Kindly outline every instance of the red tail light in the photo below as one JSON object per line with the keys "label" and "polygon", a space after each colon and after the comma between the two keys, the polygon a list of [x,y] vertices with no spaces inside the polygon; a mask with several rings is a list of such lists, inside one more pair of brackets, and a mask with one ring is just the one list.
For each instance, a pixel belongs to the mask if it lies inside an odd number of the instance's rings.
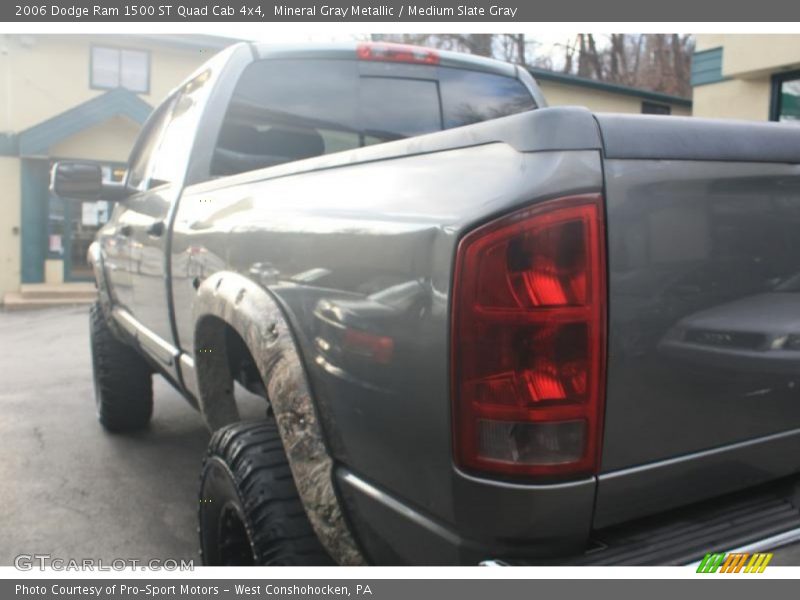
{"label": "red tail light", "polygon": [[605,383],[606,273],[602,196],[581,195],[545,202],[484,225],[466,236],[458,247],[453,295],[452,361],[453,365],[452,391],[455,456],[457,464],[465,469],[506,474],[549,477],[595,473],[599,463]]}
{"label": "red tail light", "polygon": [[362,60],[415,63],[434,65],[439,64],[439,53],[435,50],[404,44],[390,43],[362,43],[357,46],[357,57]]}

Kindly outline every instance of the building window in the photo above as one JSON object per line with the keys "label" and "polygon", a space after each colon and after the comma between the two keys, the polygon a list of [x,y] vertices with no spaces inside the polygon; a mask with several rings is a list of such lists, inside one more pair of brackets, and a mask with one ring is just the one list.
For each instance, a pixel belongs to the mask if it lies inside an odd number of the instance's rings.
{"label": "building window", "polygon": [[91,88],[108,89],[124,88],[137,93],[149,93],[149,83],[150,57],[147,51],[95,46],[91,47]]}
{"label": "building window", "polygon": [[671,107],[668,105],[651,102],[644,101],[642,102],[641,113],[644,114],[667,115],[671,115]]}
{"label": "building window", "polygon": [[777,75],[773,77],[771,120],[776,121],[790,123],[800,125],[800,72],[795,72]]}

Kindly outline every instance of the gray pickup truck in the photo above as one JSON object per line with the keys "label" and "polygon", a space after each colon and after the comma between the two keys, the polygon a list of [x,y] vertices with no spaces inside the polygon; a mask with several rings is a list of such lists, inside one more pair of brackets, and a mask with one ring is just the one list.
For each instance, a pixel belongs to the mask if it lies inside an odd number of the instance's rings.
{"label": "gray pickup truck", "polygon": [[[161,374],[197,407],[213,434],[202,468],[199,504],[201,553],[205,564],[682,564],[717,550],[773,548],[800,537],[800,130],[791,126],[665,117],[594,114],[583,108],[548,108],[529,73],[509,64],[427,49],[381,44],[281,48],[242,43],[219,54],[181,85],[150,116],[132,153],[124,183],[103,181],[98,165],[63,161],[53,168],[53,191],[68,198],[114,200],[113,215],[89,251],[100,297],[90,316],[98,420],[113,433],[146,427],[152,413],[152,374]],[[243,421],[235,398],[243,388],[264,398],[264,418]]]}

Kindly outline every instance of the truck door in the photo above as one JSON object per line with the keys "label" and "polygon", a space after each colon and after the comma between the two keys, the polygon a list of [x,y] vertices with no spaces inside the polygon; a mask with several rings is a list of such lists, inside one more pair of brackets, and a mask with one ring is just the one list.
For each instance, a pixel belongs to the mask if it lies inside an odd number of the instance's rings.
{"label": "truck door", "polygon": [[142,145],[140,153],[133,158],[128,183],[139,191],[126,201],[130,253],[129,258],[132,299],[129,311],[141,330],[140,341],[153,356],[172,369],[177,345],[171,324],[169,304],[169,269],[167,260],[171,217],[180,196],[197,126],[208,86],[209,76],[206,70],[191,80],[174,93],[160,106],[155,115],[154,135]]}

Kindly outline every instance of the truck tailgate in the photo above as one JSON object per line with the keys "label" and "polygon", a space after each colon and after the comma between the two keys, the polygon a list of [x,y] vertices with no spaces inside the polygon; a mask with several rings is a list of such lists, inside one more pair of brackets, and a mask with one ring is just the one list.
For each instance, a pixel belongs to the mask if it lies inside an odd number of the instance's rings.
{"label": "truck tailgate", "polygon": [[600,116],[598,120],[605,147],[609,293],[608,373],[604,441],[594,526],[600,527],[750,486],[800,470],[800,143],[800,130],[788,126],[664,118]]}

